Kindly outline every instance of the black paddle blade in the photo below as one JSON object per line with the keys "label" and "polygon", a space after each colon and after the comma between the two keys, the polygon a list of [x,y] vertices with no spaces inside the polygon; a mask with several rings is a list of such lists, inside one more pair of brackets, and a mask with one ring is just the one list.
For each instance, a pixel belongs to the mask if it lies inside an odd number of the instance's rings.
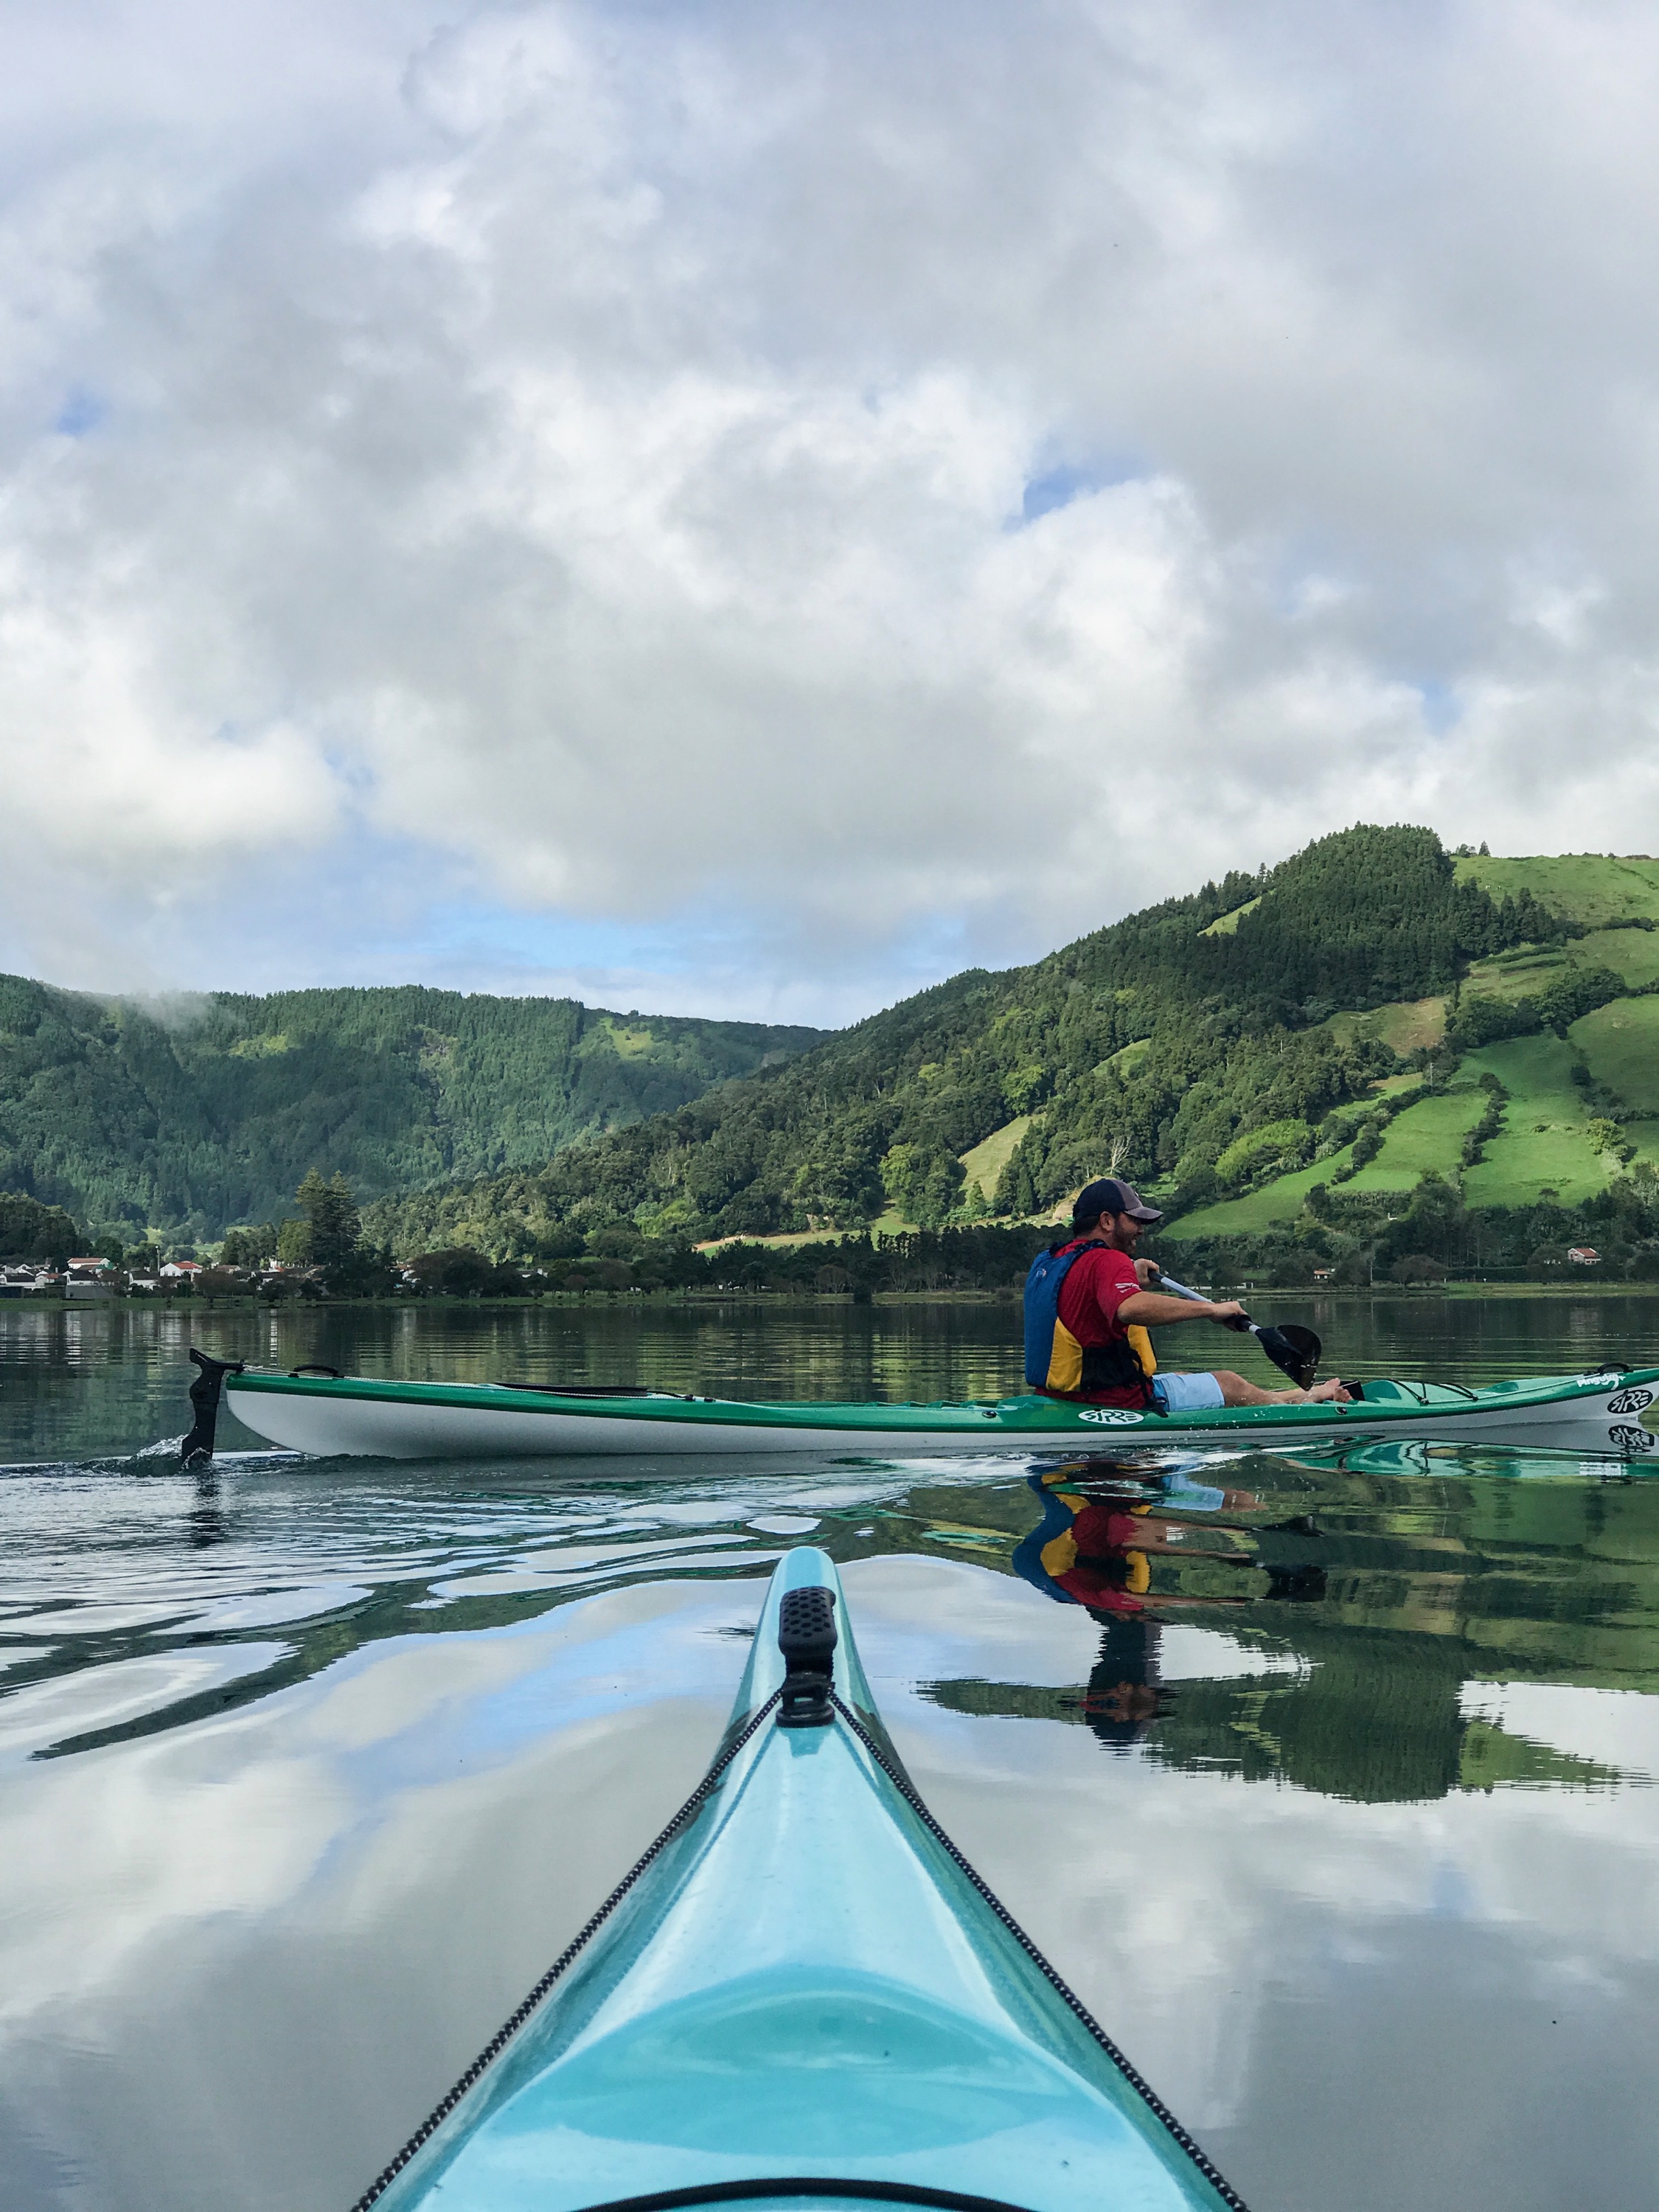
{"label": "black paddle blade", "polygon": [[1288,1323],[1280,1328],[1261,1327],[1256,1332],[1258,1341],[1267,1358],[1300,1388],[1307,1389],[1313,1383],[1322,1353],[1322,1342],[1315,1332],[1299,1325]]}

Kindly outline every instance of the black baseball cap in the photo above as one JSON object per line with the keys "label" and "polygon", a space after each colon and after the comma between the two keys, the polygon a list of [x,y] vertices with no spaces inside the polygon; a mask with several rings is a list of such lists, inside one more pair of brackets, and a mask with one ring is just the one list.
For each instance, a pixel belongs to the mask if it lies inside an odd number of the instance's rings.
{"label": "black baseball cap", "polygon": [[1127,1184],[1113,1179],[1099,1179],[1086,1185],[1079,1194],[1073,1206],[1073,1218],[1074,1223],[1095,1218],[1103,1214],[1124,1214],[1142,1224],[1155,1224],[1164,1218],[1161,1211],[1146,1206],[1134,1189]]}

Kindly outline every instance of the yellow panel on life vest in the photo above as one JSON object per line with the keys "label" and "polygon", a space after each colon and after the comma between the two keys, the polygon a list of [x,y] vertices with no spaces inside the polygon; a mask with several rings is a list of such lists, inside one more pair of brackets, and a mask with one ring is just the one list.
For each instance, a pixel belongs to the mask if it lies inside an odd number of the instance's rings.
{"label": "yellow panel on life vest", "polygon": [[1079,1555],[1074,1535],[1068,1530],[1051,1540],[1041,1551],[1040,1559],[1044,1571],[1051,1579],[1057,1580],[1075,1567]]}
{"label": "yellow panel on life vest", "polygon": [[1083,1348],[1079,1341],[1064,1324],[1056,1320],[1054,1330],[1052,1353],[1046,1379],[1048,1389],[1059,1392],[1075,1393],[1081,1389],[1083,1366]]}

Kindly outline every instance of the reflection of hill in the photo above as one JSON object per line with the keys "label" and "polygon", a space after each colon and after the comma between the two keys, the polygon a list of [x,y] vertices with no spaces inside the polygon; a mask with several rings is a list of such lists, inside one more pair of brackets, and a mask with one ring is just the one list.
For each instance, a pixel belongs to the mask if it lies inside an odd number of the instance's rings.
{"label": "reflection of hill", "polygon": [[[1297,1634],[1294,1649],[1309,1664],[1301,1674],[1180,1680],[1162,1687],[1162,1711],[1145,1724],[1146,1753],[1164,1766],[1289,1782],[1330,1796],[1368,1803],[1437,1799],[1455,1790],[1520,1783],[1586,1787],[1618,1782],[1617,1771],[1512,1735],[1486,1722],[1464,1719],[1459,1706],[1463,1674],[1454,1653],[1429,1638],[1315,1632]],[[1091,1724],[1107,1667],[1097,1670],[1089,1692],[962,1680],[927,1685],[923,1694],[945,1708],[970,1714]],[[1102,1730],[1115,1745],[1121,1731]]]}
{"label": "reflection of hill", "polygon": [[[1637,1479],[1603,1485],[1571,1478],[1519,1481],[1469,1474],[1393,1476],[1264,1462],[1255,1479],[1263,1503],[1247,1515],[1264,1570],[1316,1566],[1325,1575],[1322,1602],[1278,1603],[1267,1573],[1234,1577],[1225,1587],[1254,1595],[1255,1606],[1183,1611],[1181,1620],[1212,1627],[1278,1659],[1279,1671],[1158,1683],[1155,1632],[1141,1718],[1128,1726],[1108,1717],[1114,1684],[1139,1680],[1121,1624],[1104,1627],[1102,1655],[1087,1683],[1061,1688],[962,1679],[925,1685],[923,1694],[955,1711],[1091,1724],[1107,1743],[1143,1742],[1148,1756],[1164,1765],[1278,1780],[1363,1802],[1420,1800],[1509,1783],[1590,1787],[1621,1779],[1614,1771],[1464,1716],[1466,1682],[1515,1680],[1659,1692],[1659,1486]],[[1038,1513],[1037,1500],[1024,1489],[974,1494],[985,1564],[1002,1565]],[[1152,1595],[1214,1595],[1218,1577],[1200,1554],[1155,1563]],[[915,1491],[907,1504],[949,1505],[949,1547],[959,1549],[969,1510],[963,1492]],[[1273,1528],[1291,1513],[1305,1526]]]}

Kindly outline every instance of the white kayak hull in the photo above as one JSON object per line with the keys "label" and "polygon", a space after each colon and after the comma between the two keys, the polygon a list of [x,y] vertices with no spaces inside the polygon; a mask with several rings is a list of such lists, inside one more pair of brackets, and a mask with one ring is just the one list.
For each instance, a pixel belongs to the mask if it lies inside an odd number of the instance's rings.
{"label": "white kayak hull", "polygon": [[1166,1417],[1027,1398],[956,1406],[761,1404],[671,1397],[574,1399],[508,1387],[424,1384],[246,1374],[226,1377],[225,1401],[239,1421],[271,1443],[312,1455],[425,1460],[817,1454],[880,1458],[1165,1448],[1179,1442],[1280,1449],[1377,1443],[1458,1442],[1638,1459],[1659,1449],[1659,1370],[1544,1379],[1467,1393],[1431,1385],[1370,1382],[1367,1392],[1389,1394],[1346,1407],[1302,1406],[1239,1408],[1199,1415]]}

